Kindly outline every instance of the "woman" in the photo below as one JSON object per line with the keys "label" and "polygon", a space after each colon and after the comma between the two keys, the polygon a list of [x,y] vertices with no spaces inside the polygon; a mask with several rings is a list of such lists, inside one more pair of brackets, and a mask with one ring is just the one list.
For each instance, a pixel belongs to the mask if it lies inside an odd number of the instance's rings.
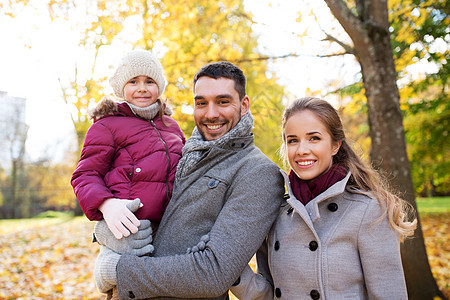
{"label": "woman", "polygon": [[337,112],[328,102],[315,98],[303,98],[297,100],[285,110],[283,118],[283,151],[291,169],[289,176],[285,176],[289,194],[265,242],[257,253],[258,269],[259,274],[254,274],[250,267],[246,268],[231,290],[239,299],[408,299],[400,254],[400,241],[413,234],[417,221],[407,222],[407,207],[405,202],[385,189],[376,172],[363,164],[361,160],[349,146],[346,141],[342,124]]}

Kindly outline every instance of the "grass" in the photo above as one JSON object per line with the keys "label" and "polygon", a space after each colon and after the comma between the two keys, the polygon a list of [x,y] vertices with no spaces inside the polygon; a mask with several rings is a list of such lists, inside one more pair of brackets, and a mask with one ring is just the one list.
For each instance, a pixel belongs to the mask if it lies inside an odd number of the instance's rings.
{"label": "grass", "polygon": [[0,235],[19,231],[32,229],[38,227],[49,226],[59,224],[67,221],[73,218],[70,213],[57,213],[49,212],[34,218],[24,219],[0,219]]}
{"label": "grass", "polygon": [[[0,234],[4,234],[17,231],[30,229],[36,227],[53,225],[70,220],[72,216],[71,213],[56,212],[50,211],[30,219],[16,219],[0,220]],[[416,201],[419,212],[420,215],[426,214],[443,213],[450,212],[450,197],[441,197],[423,198],[417,197]]]}
{"label": "grass", "polygon": [[450,212],[450,197],[438,197],[422,198],[418,197],[417,199],[416,197],[416,203],[418,208],[419,214],[430,213],[441,213]]}
{"label": "grass", "polygon": [[[4,234],[17,231],[30,229],[36,227],[55,225],[55,224],[62,223],[71,219],[71,213],[56,212],[50,211],[30,219],[16,219],[0,220],[0,234]],[[419,212],[420,215],[428,214],[443,213],[450,212],[450,197],[437,197],[425,198],[417,197],[416,201]]]}

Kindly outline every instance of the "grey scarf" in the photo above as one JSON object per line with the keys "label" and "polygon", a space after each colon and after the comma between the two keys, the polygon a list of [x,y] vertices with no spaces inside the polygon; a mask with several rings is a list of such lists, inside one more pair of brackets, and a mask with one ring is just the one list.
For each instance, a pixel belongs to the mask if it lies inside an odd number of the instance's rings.
{"label": "grey scarf", "polygon": [[176,176],[176,180],[177,180],[195,166],[200,160],[204,153],[213,147],[221,147],[228,143],[230,139],[238,137],[245,137],[251,135],[253,127],[253,117],[250,111],[246,115],[245,114],[234,128],[218,139],[209,141],[204,140],[202,135],[198,131],[197,127],[194,128],[192,135],[187,141],[182,151],[182,157],[177,167]]}
{"label": "grey scarf", "polygon": [[142,108],[134,105],[128,102],[126,102],[133,112],[136,115],[148,121],[153,119],[158,113],[160,108],[160,104],[159,100],[154,103],[146,107]]}

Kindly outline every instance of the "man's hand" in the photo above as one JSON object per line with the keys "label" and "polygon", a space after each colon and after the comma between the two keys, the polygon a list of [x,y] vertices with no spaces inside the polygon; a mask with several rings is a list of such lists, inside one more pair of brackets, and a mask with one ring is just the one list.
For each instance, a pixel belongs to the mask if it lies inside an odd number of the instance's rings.
{"label": "man's hand", "polygon": [[188,248],[186,254],[194,253],[199,251],[203,251],[206,247],[206,246],[210,239],[209,234],[202,236],[200,241],[197,245],[192,247],[193,248]]}
{"label": "man's hand", "polygon": [[[107,224],[109,229],[117,239],[121,239],[123,237],[127,237],[132,233],[136,233],[140,224],[139,220],[136,217],[133,212],[134,212],[139,208],[143,206],[140,202],[139,198],[132,200],[127,200],[112,198],[105,200],[99,208],[103,215],[103,217]],[[130,208],[126,207],[130,204]],[[136,206],[137,202],[138,204],[137,208]],[[135,210],[131,210],[132,207]]]}
{"label": "man's hand", "polygon": [[99,254],[95,262],[94,275],[94,279],[98,290],[102,293],[106,293],[117,285],[116,273],[116,269],[118,262],[121,256],[106,247],[102,246]]}

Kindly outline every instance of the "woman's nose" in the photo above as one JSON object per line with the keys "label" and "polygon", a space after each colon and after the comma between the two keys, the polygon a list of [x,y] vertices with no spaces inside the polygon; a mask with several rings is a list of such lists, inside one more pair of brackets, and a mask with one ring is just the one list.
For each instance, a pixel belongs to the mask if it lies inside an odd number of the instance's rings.
{"label": "woman's nose", "polygon": [[297,154],[304,155],[304,154],[308,154],[310,150],[307,144],[307,143],[301,141],[301,142],[298,143],[297,152]]}

